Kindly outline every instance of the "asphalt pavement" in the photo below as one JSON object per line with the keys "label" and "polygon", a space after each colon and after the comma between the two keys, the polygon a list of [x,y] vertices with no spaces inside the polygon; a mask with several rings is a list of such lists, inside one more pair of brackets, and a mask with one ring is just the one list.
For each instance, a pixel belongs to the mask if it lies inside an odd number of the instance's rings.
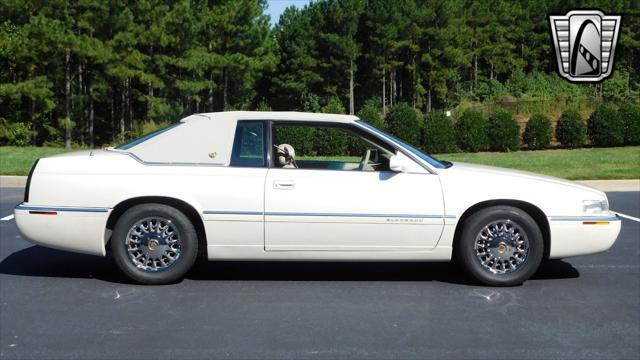
{"label": "asphalt pavement", "polygon": [[[13,220],[0,221],[0,358],[112,359],[213,358],[381,358],[485,358],[638,359],[640,355],[640,223],[625,219],[618,240],[608,253],[544,263],[534,277],[522,286],[507,288],[484,287],[470,282],[451,265],[444,263],[386,263],[216,262],[198,264],[181,283],[168,286],[140,286],[130,284],[106,258],[64,252],[33,245],[20,238]],[[612,209],[634,217],[640,218],[640,192],[608,193]],[[0,188],[0,218],[7,217],[22,198],[22,188]]]}

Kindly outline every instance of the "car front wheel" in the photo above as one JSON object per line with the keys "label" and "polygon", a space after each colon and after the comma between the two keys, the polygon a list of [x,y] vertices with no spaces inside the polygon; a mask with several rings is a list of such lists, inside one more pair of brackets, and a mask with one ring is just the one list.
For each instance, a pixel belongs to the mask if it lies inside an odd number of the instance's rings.
{"label": "car front wheel", "polygon": [[494,286],[510,286],[520,284],[532,276],[538,268],[544,253],[544,244],[542,234],[536,222],[525,212],[521,209],[509,206],[495,206],[480,210],[465,221],[459,242],[456,247],[456,256],[467,272],[475,279],[484,284]]}
{"label": "car front wheel", "polygon": [[141,204],[128,209],[117,222],[111,240],[110,245],[115,262],[119,269],[127,276],[137,282],[145,284],[165,284],[174,282],[182,279],[192,266],[196,259],[198,251],[198,243],[197,234],[191,221],[180,211],[172,207],[161,204]]}

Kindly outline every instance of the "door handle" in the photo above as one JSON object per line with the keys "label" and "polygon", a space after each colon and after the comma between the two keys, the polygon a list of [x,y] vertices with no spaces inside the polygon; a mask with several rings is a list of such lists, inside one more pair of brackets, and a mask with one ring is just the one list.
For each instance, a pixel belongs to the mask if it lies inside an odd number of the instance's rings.
{"label": "door handle", "polygon": [[273,188],[275,189],[286,190],[293,190],[295,187],[295,182],[291,180],[274,180],[273,184]]}

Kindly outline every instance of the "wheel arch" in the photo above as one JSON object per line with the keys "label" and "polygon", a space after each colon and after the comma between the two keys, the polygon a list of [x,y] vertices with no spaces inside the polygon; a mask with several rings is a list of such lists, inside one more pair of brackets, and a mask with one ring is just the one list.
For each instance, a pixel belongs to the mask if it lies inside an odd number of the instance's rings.
{"label": "wheel arch", "polygon": [[[127,199],[122,201],[115,206],[109,216],[106,225],[106,229],[113,230],[117,222],[124,213],[133,206],[152,203],[170,206],[182,212],[191,221],[195,228],[198,238],[199,255],[207,256],[207,241],[203,218],[194,206],[182,200],[175,198],[163,196],[142,196]],[[108,249],[108,242],[112,240],[110,236],[105,247]]]}
{"label": "wheel arch", "polygon": [[546,215],[540,208],[535,205],[525,201],[509,199],[498,199],[494,200],[489,200],[477,203],[465,210],[456,223],[456,228],[454,233],[453,248],[454,254],[462,232],[465,220],[475,213],[483,209],[494,206],[512,206],[526,212],[530,216],[534,219],[543,235],[544,250],[543,259],[548,259],[550,254],[551,242],[550,226]]}

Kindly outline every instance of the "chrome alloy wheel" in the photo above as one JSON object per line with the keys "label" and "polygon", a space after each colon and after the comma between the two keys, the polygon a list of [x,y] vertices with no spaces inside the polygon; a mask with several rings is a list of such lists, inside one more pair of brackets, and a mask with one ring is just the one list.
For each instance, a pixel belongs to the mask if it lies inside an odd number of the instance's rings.
{"label": "chrome alloy wheel", "polygon": [[481,229],[475,240],[475,250],[477,258],[484,269],[489,271],[494,274],[507,274],[515,271],[522,267],[526,261],[529,253],[529,241],[527,236],[522,227],[512,220],[506,219],[501,219],[488,224]]}
{"label": "chrome alloy wheel", "polygon": [[171,221],[165,218],[151,217],[139,221],[130,228],[125,243],[129,258],[136,267],[144,271],[155,272],[161,271],[166,269],[173,265],[178,259],[181,253],[181,240],[180,233]]}

